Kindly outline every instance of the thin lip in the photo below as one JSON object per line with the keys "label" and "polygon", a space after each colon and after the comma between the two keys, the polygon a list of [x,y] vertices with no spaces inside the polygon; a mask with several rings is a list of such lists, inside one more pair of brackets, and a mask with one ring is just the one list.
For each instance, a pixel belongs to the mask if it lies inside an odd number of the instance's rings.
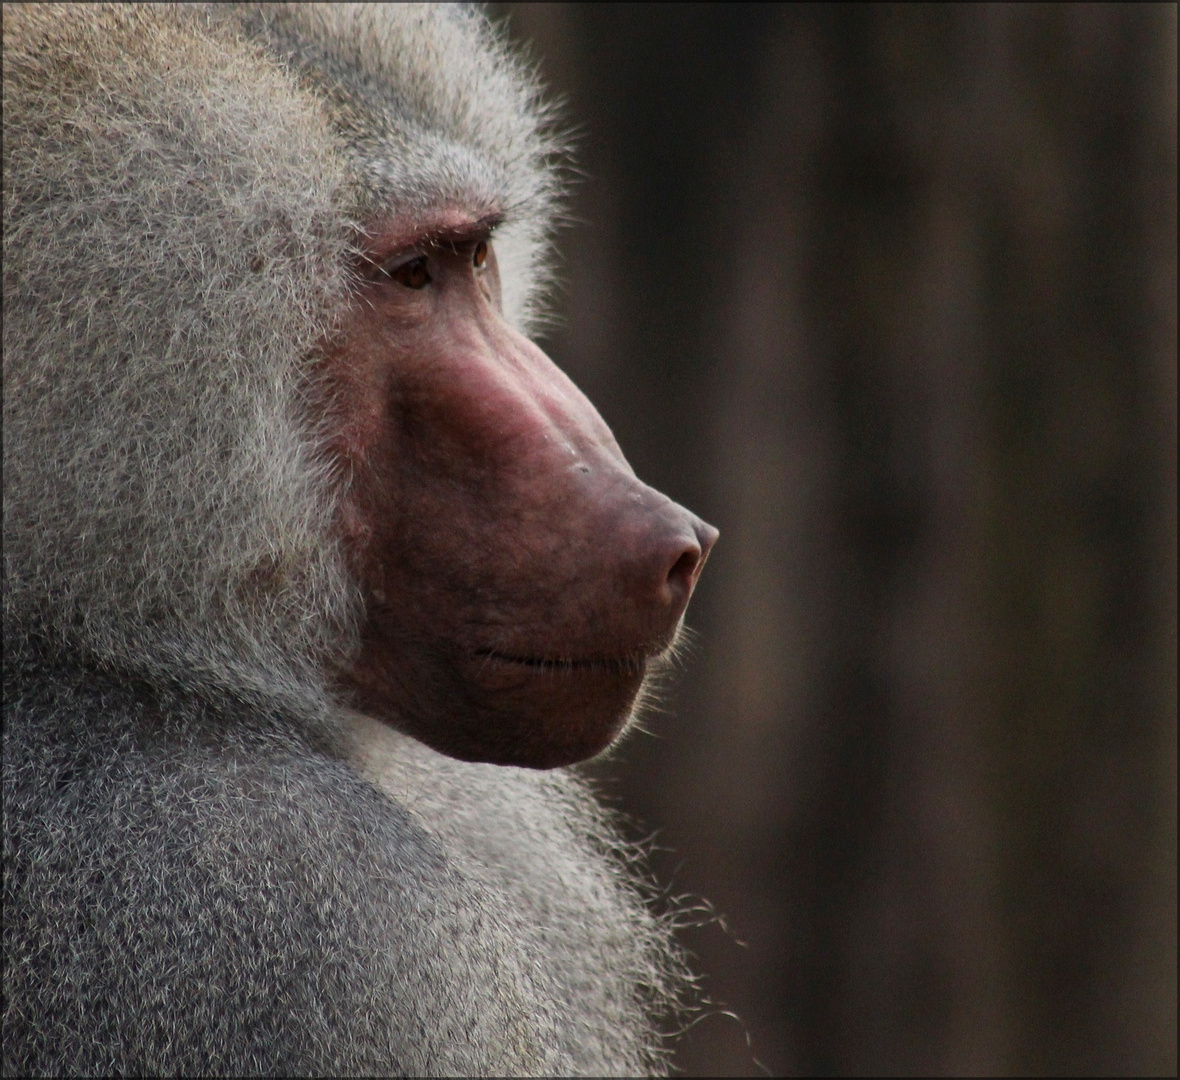
{"label": "thin lip", "polygon": [[523,655],[490,648],[476,649],[475,656],[482,662],[492,661],[512,666],[540,671],[561,672],[597,672],[615,674],[628,674],[642,671],[647,663],[670,648],[670,643],[660,643],[621,655],[588,657],[552,657]]}

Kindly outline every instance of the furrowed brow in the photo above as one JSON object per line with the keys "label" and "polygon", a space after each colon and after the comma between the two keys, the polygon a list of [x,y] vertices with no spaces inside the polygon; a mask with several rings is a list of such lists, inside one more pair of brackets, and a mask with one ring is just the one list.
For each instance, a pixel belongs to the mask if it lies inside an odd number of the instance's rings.
{"label": "furrowed brow", "polygon": [[498,212],[490,213],[474,218],[452,212],[411,222],[393,222],[390,227],[376,229],[369,236],[369,249],[383,257],[416,247],[459,247],[488,240],[497,226],[505,220],[505,214]]}
{"label": "furrowed brow", "polygon": [[414,242],[418,245],[457,248],[489,240],[495,229],[504,221],[504,214],[497,213],[488,215],[467,224],[444,226],[440,228],[423,232]]}

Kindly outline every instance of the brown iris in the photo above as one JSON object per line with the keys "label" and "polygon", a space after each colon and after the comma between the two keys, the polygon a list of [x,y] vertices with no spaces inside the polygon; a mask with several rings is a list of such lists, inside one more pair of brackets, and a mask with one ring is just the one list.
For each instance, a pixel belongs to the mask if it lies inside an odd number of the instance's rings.
{"label": "brown iris", "polygon": [[428,260],[426,256],[419,256],[387,272],[389,277],[408,288],[418,290],[422,289],[433,280],[428,271]]}

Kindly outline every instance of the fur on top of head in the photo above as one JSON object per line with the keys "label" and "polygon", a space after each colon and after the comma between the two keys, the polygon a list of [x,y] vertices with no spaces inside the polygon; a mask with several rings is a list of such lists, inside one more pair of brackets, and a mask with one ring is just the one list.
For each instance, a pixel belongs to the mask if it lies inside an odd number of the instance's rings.
{"label": "fur on top of head", "polygon": [[550,120],[531,75],[513,58],[480,11],[450,4],[298,5],[14,5],[4,11],[4,625],[35,630],[105,662],[208,679],[319,711],[328,703],[322,671],[354,646],[357,601],[331,530],[340,486],[319,451],[322,440],[305,411],[315,351],[330,334],[348,293],[347,256],[366,217],[456,203],[492,207],[506,216],[497,236],[507,318],[527,330],[543,285],[557,190]]}

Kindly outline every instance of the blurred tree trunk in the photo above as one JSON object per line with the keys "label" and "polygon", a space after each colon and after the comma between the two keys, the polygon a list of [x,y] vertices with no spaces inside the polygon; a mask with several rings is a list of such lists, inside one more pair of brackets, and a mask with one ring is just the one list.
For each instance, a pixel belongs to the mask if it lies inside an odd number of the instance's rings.
{"label": "blurred tree trunk", "polygon": [[709,992],[743,1018],[707,1017],[683,1041],[677,1062],[689,1073],[971,1073],[1168,1073],[1176,1069],[1176,25],[1175,6],[945,7],[499,5],[583,127],[576,216],[586,222],[565,237],[566,317],[546,344],[602,409],[639,474],[721,527],[722,537],[691,614],[702,638],[667,708],[597,773],[635,816],[662,829],[677,887],[707,896],[728,919],[690,936]]}

